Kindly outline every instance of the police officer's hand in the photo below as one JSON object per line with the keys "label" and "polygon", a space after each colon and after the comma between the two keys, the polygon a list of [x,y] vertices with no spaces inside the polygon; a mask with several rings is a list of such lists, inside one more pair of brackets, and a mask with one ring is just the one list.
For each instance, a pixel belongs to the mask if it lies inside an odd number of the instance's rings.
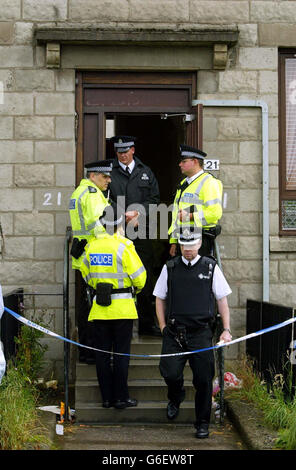
{"label": "police officer's hand", "polygon": [[179,220],[182,221],[189,221],[190,219],[190,213],[186,212],[188,211],[183,210],[179,210],[178,215]]}
{"label": "police officer's hand", "polygon": [[126,224],[127,224],[131,222],[133,226],[137,226],[138,225],[138,221],[139,213],[138,211],[128,211],[125,213],[126,219]]}
{"label": "police officer's hand", "polygon": [[222,342],[226,343],[231,341],[232,340],[232,336],[230,332],[225,330],[224,330],[220,336],[219,341]]}
{"label": "police officer's hand", "polygon": [[170,247],[169,253],[171,257],[177,256],[176,255],[177,249],[177,245],[175,244],[171,244]]}

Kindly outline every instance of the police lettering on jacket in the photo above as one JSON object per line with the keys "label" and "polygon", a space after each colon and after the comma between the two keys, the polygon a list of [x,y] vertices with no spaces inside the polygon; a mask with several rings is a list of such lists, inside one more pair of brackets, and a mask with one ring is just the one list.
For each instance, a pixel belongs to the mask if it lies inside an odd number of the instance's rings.
{"label": "police lettering on jacket", "polygon": [[112,266],[113,262],[113,256],[112,254],[100,253],[91,253],[90,256],[90,265],[93,266]]}

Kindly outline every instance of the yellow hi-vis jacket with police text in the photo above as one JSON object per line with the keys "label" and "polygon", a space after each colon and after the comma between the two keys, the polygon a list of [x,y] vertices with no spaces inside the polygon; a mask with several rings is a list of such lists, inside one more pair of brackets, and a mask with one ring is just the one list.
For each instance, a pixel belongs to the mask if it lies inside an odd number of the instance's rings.
{"label": "yellow hi-vis jacket with police text", "polygon": [[[79,240],[86,239],[88,242],[94,234],[94,229],[105,208],[109,203],[100,189],[89,179],[82,179],[79,185],[75,190],[70,198],[69,209],[73,235],[73,238],[78,238]],[[80,267],[83,256],[78,259],[72,258],[72,269],[80,269]]]}
{"label": "yellow hi-vis jacket with police text", "polygon": [[[99,235],[98,238],[93,238],[85,248],[85,255],[80,267],[83,278],[86,282],[95,289],[99,282],[110,283],[114,289],[128,288],[133,286],[138,292],[142,290],[146,282],[146,271],[135,249],[133,242],[122,236],[116,233],[112,236],[104,232]],[[125,293],[117,293],[111,294],[111,305],[107,306],[101,306],[96,303],[96,294],[94,297],[88,320],[90,321],[94,320],[137,319],[138,317],[134,298],[131,292]]]}
{"label": "yellow hi-vis jacket with police text", "polygon": [[209,173],[203,172],[184,189],[182,189],[182,185],[186,182],[186,178],[182,180],[177,190],[174,201],[172,215],[172,222],[168,233],[170,237],[170,243],[177,243],[177,235],[182,224],[188,225],[189,222],[180,221],[178,217],[179,210],[186,210],[194,215],[190,221],[190,224],[199,227],[209,228],[215,226],[218,222],[222,215],[222,197],[223,189],[222,182],[210,174]]}

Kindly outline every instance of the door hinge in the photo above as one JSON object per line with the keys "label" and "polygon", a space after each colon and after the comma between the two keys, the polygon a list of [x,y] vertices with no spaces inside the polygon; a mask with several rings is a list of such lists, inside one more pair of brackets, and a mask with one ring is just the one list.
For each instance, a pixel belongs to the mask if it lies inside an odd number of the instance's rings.
{"label": "door hinge", "polygon": [[181,116],[183,116],[183,122],[191,122],[195,120],[195,116],[194,114],[180,113],[171,114],[167,113],[163,113],[160,115],[161,119],[165,120],[170,117]]}

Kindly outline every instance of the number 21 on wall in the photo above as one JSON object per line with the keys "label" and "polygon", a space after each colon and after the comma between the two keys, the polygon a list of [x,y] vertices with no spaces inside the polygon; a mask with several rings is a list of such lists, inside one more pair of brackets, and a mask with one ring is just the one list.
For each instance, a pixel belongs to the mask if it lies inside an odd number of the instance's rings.
{"label": "number 21 on wall", "polygon": [[55,204],[57,204],[59,207],[61,204],[61,192],[58,192],[56,196],[56,201],[53,199],[52,194],[52,193],[47,192],[49,193],[45,193],[44,196],[43,206],[51,206]]}

